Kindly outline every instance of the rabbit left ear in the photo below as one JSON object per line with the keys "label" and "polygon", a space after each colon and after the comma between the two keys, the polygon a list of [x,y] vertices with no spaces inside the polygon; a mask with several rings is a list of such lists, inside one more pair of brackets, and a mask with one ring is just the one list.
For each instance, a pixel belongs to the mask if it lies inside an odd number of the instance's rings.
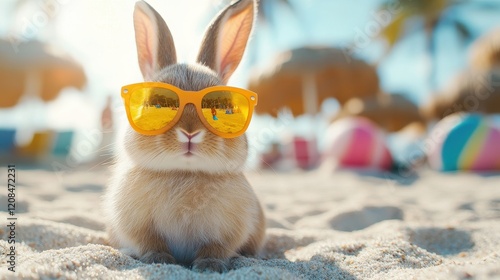
{"label": "rabbit left ear", "polygon": [[244,53],[249,36],[251,32],[254,20],[256,3],[252,0],[239,0],[229,6],[218,15],[210,25],[205,34],[197,61],[202,64],[207,66],[217,72],[221,78],[225,85],[230,77],[236,69],[240,62]]}
{"label": "rabbit left ear", "polygon": [[145,80],[149,80],[159,71],[169,65],[176,63],[176,51],[171,33],[164,20],[150,5],[143,1],[140,1],[136,3],[133,17],[139,65],[142,73]]}

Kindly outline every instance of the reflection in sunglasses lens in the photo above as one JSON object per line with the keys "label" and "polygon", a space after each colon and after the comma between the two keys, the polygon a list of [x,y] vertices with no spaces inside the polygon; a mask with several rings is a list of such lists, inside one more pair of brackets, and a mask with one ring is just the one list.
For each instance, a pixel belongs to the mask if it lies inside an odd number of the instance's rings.
{"label": "reflection in sunglasses lens", "polygon": [[144,130],[151,131],[161,129],[174,119],[177,114],[179,106],[179,98],[176,93],[168,89],[151,87],[146,87],[132,91],[130,99],[130,113],[133,121],[136,126]]}
{"label": "reflection in sunglasses lens", "polygon": [[227,91],[217,91],[215,92],[211,92],[205,95],[202,100],[202,108],[203,116],[212,127],[221,132],[230,134],[240,132],[244,127],[248,119],[249,107],[249,103],[245,96],[239,93]]}

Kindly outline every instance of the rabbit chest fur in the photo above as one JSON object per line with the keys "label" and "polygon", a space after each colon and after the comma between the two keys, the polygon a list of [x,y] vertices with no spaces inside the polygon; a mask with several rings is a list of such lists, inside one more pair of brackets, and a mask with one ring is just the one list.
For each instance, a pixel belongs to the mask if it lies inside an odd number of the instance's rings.
{"label": "rabbit chest fur", "polygon": [[236,173],[207,177],[200,173],[179,171],[165,172],[150,171],[134,167],[122,172],[123,176],[116,184],[110,186],[110,193],[108,203],[112,216],[110,228],[117,234],[114,241],[120,246],[130,250],[137,255],[143,254],[148,249],[136,241],[156,236],[155,240],[161,243],[152,246],[160,249],[165,242],[174,258],[181,263],[190,263],[195,259],[197,251],[206,243],[232,243],[234,248],[241,248],[258,226],[259,206],[254,193],[243,174]]}

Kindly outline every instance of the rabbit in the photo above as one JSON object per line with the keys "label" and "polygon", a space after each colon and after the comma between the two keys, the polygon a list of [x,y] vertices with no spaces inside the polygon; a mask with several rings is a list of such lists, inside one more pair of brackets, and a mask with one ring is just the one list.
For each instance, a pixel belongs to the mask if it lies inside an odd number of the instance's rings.
{"label": "rabbit", "polygon": [[[244,256],[256,256],[261,248],[265,237],[265,217],[259,201],[243,173],[248,151],[246,135],[228,139],[217,136],[206,129],[200,120],[193,104],[187,104],[178,123],[164,134],[153,136],[138,134],[127,124],[118,137],[116,162],[104,197],[105,211],[108,221],[107,231],[112,245],[145,263],[166,263],[190,266],[196,271],[228,271],[231,257]],[[210,24],[206,32],[195,64],[178,64],[172,35],[163,19],[150,5],[143,1],[136,2],[133,18],[139,65],[144,80],[172,84],[184,90],[197,91],[207,87],[226,84],[240,62],[253,26],[257,3],[253,0],[239,0],[226,7]]]}

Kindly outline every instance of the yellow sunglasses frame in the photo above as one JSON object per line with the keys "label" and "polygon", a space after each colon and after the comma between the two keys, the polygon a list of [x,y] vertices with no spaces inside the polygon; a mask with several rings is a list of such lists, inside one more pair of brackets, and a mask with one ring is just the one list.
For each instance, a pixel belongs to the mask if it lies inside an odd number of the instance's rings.
{"label": "yellow sunglasses frame", "polygon": [[[141,134],[148,135],[160,135],[171,129],[179,120],[182,115],[184,109],[187,104],[193,104],[195,107],[201,121],[207,129],[216,135],[225,138],[234,138],[243,135],[247,129],[252,117],[254,109],[258,102],[258,95],[254,92],[241,88],[226,86],[215,86],[206,88],[199,91],[186,91],[170,84],[158,82],[145,82],[141,83],[137,83],[124,86],[121,89],[121,95],[124,101],[128,120],[134,130]],[[173,120],[166,125],[166,126],[156,130],[144,130],[137,126],[133,121],[130,111],[130,98],[132,93],[138,88],[153,87],[166,89],[175,92],[179,98],[179,106],[178,111]],[[247,99],[249,106],[248,116],[243,128],[238,133],[225,133],[217,130],[210,125],[205,118],[201,110],[202,99],[207,94],[216,91],[229,91],[243,95]]]}

